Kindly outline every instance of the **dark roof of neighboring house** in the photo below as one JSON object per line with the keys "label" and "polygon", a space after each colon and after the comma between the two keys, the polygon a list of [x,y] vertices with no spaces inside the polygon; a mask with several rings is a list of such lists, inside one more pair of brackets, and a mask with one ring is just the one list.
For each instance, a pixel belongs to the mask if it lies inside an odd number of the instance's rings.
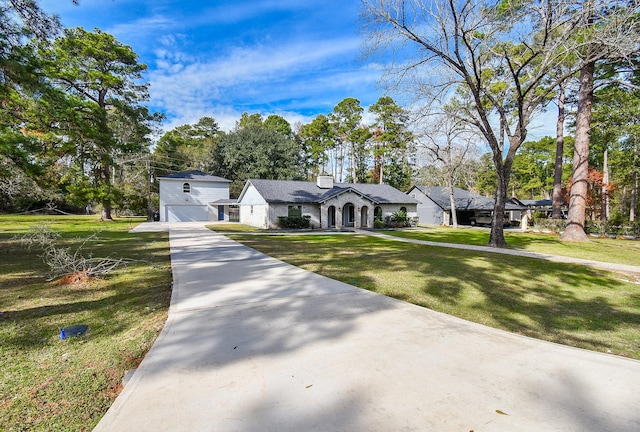
{"label": "dark roof of neighboring house", "polygon": [[231,183],[231,181],[218,176],[210,175],[198,170],[189,170],[158,177],[161,179],[186,180],[202,181]]}
{"label": "dark roof of neighboring house", "polygon": [[246,184],[252,184],[266,201],[272,203],[320,203],[349,191],[360,195],[377,204],[415,204],[419,202],[391,186],[383,184],[368,184],[334,183],[333,188],[327,189],[318,187],[316,182],[304,181],[296,181],[251,179]]}
{"label": "dark roof of neighboring house", "polygon": [[[487,198],[473,192],[458,188],[454,188],[454,197],[456,210],[494,210],[495,200],[492,198]],[[449,189],[445,187],[431,186],[417,186],[413,186],[422,192],[444,210],[451,210],[451,206],[449,194]],[[505,210],[521,210],[526,208],[515,204],[508,202],[505,205]]]}
{"label": "dark roof of neighboring house", "polygon": [[552,204],[552,200],[544,199],[546,200],[521,200],[522,204],[528,207],[551,207],[553,203]]}

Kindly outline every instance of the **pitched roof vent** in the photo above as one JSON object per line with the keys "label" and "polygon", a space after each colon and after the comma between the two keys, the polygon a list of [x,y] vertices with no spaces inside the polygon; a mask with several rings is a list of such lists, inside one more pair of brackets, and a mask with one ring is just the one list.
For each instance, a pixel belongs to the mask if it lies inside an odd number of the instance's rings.
{"label": "pitched roof vent", "polygon": [[323,175],[319,175],[317,178],[317,186],[322,189],[332,189],[333,187],[333,176]]}

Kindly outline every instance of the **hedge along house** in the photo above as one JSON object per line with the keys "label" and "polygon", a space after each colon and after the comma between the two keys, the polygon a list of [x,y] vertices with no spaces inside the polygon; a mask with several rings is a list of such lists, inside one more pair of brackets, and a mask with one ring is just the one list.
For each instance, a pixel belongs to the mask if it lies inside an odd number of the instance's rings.
{"label": "hedge along house", "polygon": [[[448,187],[420,186],[415,185],[406,193],[419,201],[417,208],[419,224],[436,225],[452,225],[452,210]],[[454,188],[454,199],[458,224],[464,225],[472,225],[474,220],[484,214],[492,215],[496,201],[492,198],[488,198],[460,188]],[[510,214],[508,220],[516,220],[520,218],[520,212],[527,208],[517,203],[507,202],[504,209]]]}
{"label": "hedge along house", "polygon": [[247,181],[238,199],[241,223],[263,229],[278,228],[278,217],[310,215],[310,227],[322,229],[363,228],[373,227],[374,218],[383,220],[395,212],[403,210],[411,217],[417,216],[416,209],[418,201],[389,185],[371,184],[334,184],[332,176],[319,176],[317,182],[299,181],[265,180],[251,179]]}
{"label": "hedge along house", "polygon": [[159,177],[160,221],[167,222],[209,221],[228,220],[230,209],[234,204],[233,200],[229,200],[229,185],[232,181],[195,170],[190,170]]}

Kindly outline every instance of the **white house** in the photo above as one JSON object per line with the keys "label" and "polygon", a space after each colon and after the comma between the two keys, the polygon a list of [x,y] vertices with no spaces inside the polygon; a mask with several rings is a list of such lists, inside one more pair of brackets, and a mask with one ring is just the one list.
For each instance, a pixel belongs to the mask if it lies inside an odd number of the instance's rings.
{"label": "white house", "polygon": [[371,184],[334,184],[332,176],[319,176],[317,182],[299,181],[264,180],[251,179],[247,181],[238,199],[241,223],[264,229],[276,228],[280,217],[309,215],[311,227],[324,229],[349,227],[360,228],[373,227],[374,218],[382,220],[400,210],[405,210],[410,217],[417,217],[416,208],[418,201],[389,185]]}
{"label": "white house", "polygon": [[203,221],[228,220],[230,207],[234,204],[234,200],[229,200],[229,185],[232,181],[195,170],[191,170],[158,177],[159,183],[160,207],[159,211],[160,221],[175,222]]}

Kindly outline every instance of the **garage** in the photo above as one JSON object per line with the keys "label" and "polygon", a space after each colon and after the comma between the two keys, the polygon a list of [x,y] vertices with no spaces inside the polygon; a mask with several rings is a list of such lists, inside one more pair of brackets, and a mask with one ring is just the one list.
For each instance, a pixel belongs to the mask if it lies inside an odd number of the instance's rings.
{"label": "garage", "polygon": [[202,221],[208,221],[208,209],[206,205],[167,205],[165,207],[166,211],[165,220],[169,222],[179,222]]}

